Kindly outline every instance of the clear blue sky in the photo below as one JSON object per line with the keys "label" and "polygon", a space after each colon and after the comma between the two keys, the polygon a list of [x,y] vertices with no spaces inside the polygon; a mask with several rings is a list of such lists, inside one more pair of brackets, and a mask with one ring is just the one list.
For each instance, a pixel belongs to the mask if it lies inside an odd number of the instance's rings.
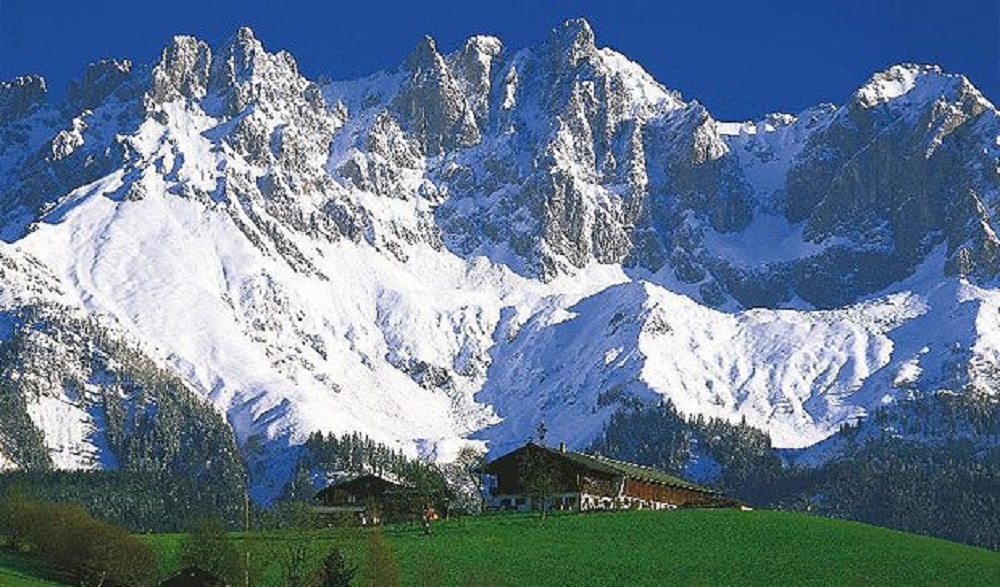
{"label": "clear blue sky", "polygon": [[590,2],[513,0],[508,2],[391,0],[239,2],[175,0],[85,1],[0,0],[0,79],[33,72],[45,76],[57,93],[90,62],[105,57],[128,57],[139,63],[153,63],[173,33],[193,34],[215,44],[227,40],[239,25],[251,25],[270,50],[286,49],[295,55],[307,76],[326,75],[337,80],[398,66],[422,35],[431,34],[444,51],[455,49],[469,34],[486,33],[499,35],[509,48],[519,48],[545,39],[549,29],[568,17],[583,16],[591,20],[599,45],[613,47],[641,64],[665,85],[707,105],[719,119],[748,119],[776,110],[795,112],[820,102],[841,102],[873,72],[901,61],[933,62],[966,75],[994,102],[1000,102],[1000,0],[846,0],[822,2],[779,0]]}

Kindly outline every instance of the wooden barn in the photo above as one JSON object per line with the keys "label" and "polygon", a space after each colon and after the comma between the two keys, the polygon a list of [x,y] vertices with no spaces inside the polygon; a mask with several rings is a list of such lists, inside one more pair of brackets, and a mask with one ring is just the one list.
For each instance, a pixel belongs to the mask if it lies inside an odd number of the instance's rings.
{"label": "wooden barn", "polygon": [[374,474],[367,474],[331,485],[319,491],[315,496],[322,506],[331,507],[358,508],[363,506],[367,503],[383,500],[389,494],[407,489],[407,487],[403,485]]}
{"label": "wooden barn", "polygon": [[555,449],[529,442],[525,445],[488,463],[485,471],[496,478],[489,504],[495,509],[527,510],[532,508],[532,496],[537,502],[543,495],[548,508],[583,511],[606,509],[662,509],[699,505],[719,505],[730,501],[722,495],[656,469],[599,456],[569,451],[563,445]]}
{"label": "wooden barn", "polygon": [[331,485],[319,491],[315,496],[316,506],[313,511],[320,514],[355,514],[358,521],[364,525],[379,523],[384,516],[397,510],[400,503],[409,499],[413,492],[410,487],[375,474],[366,474]]}

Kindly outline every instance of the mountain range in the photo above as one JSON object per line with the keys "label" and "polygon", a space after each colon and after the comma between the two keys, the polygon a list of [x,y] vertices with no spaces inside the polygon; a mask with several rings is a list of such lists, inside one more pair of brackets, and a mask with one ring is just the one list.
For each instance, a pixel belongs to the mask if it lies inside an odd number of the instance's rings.
{"label": "mountain range", "polygon": [[769,433],[774,446],[828,459],[835,431],[921,394],[963,394],[997,402],[1000,371],[1000,244],[995,229],[1000,208],[1000,112],[967,78],[932,65],[900,64],[875,74],[844,102],[743,122],[718,122],[704,106],[661,84],[628,58],[599,44],[586,20],[561,23],[537,46],[511,49],[495,37],[476,36],[447,53],[425,37],[396,69],[349,81],[308,80],[288,52],[270,52],[248,27],[216,48],[191,36],[176,36],[151,67],[114,59],[93,63],[57,102],[38,75],[0,82],[0,364],[11,409],[0,421],[0,469],[31,468],[26,443],[43,446],[53,468],[114,469],[120,456],[108,434],[109,395],[119,410],[144,410],[155,421],[160,398],[130,395],[122,381],[145,381],[136,364],[210,406],[230,428],[250,471],[253,497],[265,504],[279,496],[293,472],[296,452],[311,432],[360,432],[412,454],[447,460],[469,441],[499,453],[526,441],[544,421],[551,439],[586,447],[620,408],[668,399],[682,413],[746,423]]}

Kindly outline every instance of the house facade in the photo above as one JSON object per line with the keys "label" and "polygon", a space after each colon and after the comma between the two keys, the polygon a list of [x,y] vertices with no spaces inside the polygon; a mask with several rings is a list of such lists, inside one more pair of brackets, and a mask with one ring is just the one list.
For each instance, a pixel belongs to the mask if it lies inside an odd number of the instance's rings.
{"label": "house facade", "polygon": [[411,488],[397,482],[375,474],[366,474],[324,488],[315,495],[314,513],[324,515],[353,514],[361,525],[379,524],[384,516],[394,514],[405,505],[414,492]]}
{"label": "house facade", "polygon": [[531,442],[486,464],[486,473],[496,479],[488,502],[491,509],[510,510],[529,510],[541,500],[550,508],[567,510],[664,509],[695,505],[717,505],[726,499],[719,494],[656,469],[594,455],[569,451],[562,444],[558,450]]}
{"label": "house facade", "polygon": [[366,503],[383,500],[388,495],[408,489],[404,485],[374,474],[365,474],[327,487],[319,491],[315,497],[324,507],[338,507],[350,509],[363,508]]}

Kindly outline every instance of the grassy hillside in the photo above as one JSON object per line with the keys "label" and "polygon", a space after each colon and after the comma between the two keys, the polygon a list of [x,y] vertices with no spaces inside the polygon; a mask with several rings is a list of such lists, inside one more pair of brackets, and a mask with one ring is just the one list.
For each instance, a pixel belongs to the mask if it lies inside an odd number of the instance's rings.
{"label": "grassy hillside", "polygon": [[499,578],[509,585],[666,585],[670,584],[737,585],[928,585],[1000,585],[1000,554],[934,539],[910,535],[859,524],[771,511],[732,511],[688,510],[673,512],[644,512],[566,516],[541,522],[532,518],[503,518],[492,520],[464,520],[441,526],[431,540],[400,532],[392,541],[407,576],[413,577],[419,560],[434,561],[446,571],[449,585],[460,583],[463,575]]}
{"label": "grassy hillside", "polygon": [[0,586],[7,587],[53,587],[60,584],[38,578],[44,573],[42,568],[30,561],[6,551],[0,550]]}
{"label": "grassy hillside", "polygon": [[[395,526],[383,531],[399,565],[403,585],[662,585],[669,584],[692,585],[1000,585],[1000,553],[854,523],[774,511],[687,510],[671,512],[637,512],[555,516],[543,521],[531,516],[517,515],[471,518],[435,523],[433,537],[424,537],[416,526]],[[252,556],[261,584],[280,584],[282,560],[288,560],[296,546],[302,544],[309,564],[315,564],[336,542],[361,569],[357,584],[366,586],[368,531],[316,531],[297,533],[284,531],[252,536]],[[148,537],[160,554],[164,570],[172,568],[181,536],[158,535]]]}

